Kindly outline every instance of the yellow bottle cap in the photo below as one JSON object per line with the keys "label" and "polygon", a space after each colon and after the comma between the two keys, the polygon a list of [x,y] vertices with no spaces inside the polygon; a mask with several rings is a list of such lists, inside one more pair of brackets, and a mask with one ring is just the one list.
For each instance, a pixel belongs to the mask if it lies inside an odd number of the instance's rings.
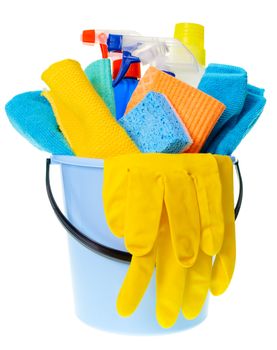
{"label": "yellow bottle cap", "polygon": [[174,38],[179,40],[193,53],[200,65],[205,66],[206,53],[204,46],[204,26],[194,23],[187,23],[178,23],[175,25]]}

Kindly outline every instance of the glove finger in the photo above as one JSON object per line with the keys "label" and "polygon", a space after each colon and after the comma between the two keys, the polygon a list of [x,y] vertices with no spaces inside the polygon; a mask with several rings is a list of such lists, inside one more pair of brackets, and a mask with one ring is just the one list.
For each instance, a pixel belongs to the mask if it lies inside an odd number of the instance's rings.
{"label": "glove finger", "polygon": [[193,174],[196,187],[200,213],[201,227],[201,247],[202,251],[211,256],[216,255],[221,248],[223,241],[224,234],[223,213],[222,215],[221,184],[217,164],[215,159],[211,158],[209,169],[207,169],[207,174]]}
{"label": "glove finger", "polygon": [[182,304],[186,269],[181,266],[176,259],[173,249],[171,239],[167,214],[164,206],[163,210],[159,233],[157,252],[156,269],[156,314],[158,322],[163,328],[168,328],[174,325],[180,312]]}
{"label": "glove finger", "polygon": [[158,233],[162,209],[164,193],[164,186],[162,177],[158,174],[145,170],[129,169],[128,178],[127,203],[125,234],[125,241],[126,247],[130,253],[138,256],[142,256],[149,253],[152,249],[156,240]]}
{"label": "glove finger", "polygon": [[106,216],[107,223],[111,231],[115,236],[120,238],[123,237],[124,231],[124,223],[126,210],[127,194],[127,183],[128,185],[127,176],[128,176],[127,169],[121,168],[117,166],[113,159],[108,159],[104,161],[104,174],[103,189],[102,193],[105,216]]}
{"label": "glove finger", "polygon": [[212,268],[212,257],[207,255],[200,250],[198,256],[196,263],[192,267],[187,269],[187,273],[184,291],[182,311],[185,318],[189,320],[195,319],[199,315],[207,297],[208,292],[210,285],[211,274]]}
{"label": "glove finger", "polygon": [[177,261],[184,267],[189,267],[193,265],[197,257],[199,248],[200,234],[200,221],[198,203],[193,178],[184,171],[180,171],[176,172],[173,172],[165,178],[165,204],[168,215],[170,229],[172,240],[173,249],[175,253]]}
{"label": "glove finger", "polygon": [[230,157],[222,156],[215,156],[219,166],[220,175],[223,189],[222,194],[223,209],[225,226],[225,233],[222,247],[215,260],[212,271],[211,286],[211,292],[215,295],[221,295],[228,287],[232,278],[235,266],[236,254],[235,224],[234,207],[233,178],[233,166]]}
{"label": "glove finger", "polygon": [[119,315],[126,317],[131,315],[135,311],[141,300],[150,282],[153,273],[155,268],[156,254],[156,245],[151,252],[144,256],[140,257],[133,256],[128,270],[123,283],[119,292],[116,305]]}

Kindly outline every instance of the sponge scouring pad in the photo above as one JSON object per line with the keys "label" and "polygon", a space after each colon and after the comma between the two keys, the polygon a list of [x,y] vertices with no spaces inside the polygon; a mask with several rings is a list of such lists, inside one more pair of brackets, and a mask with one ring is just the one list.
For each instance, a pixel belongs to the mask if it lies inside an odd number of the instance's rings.
{"label": "sponge scouring pad", "polygon": [[142,153],[181,153],[193,143],[184,125],[169,102],[163,94],[154,92],[149,92],[139,104],[126,115],[118,121],[138,147]]}
{"label": "sponge scouring pad", "polygon": [[216,123],[218,119],[225,109],[225,105],[214,98],[195,88],[153,67],[149,67],[134,92],[128,104],[126,112],[127,113],[142,100],[149,91],[159,92],[165,94],[187,128],[193,140],[193,145],[186,151],[190,153],[196,153],[200,151],[204,144],[208,136]]}

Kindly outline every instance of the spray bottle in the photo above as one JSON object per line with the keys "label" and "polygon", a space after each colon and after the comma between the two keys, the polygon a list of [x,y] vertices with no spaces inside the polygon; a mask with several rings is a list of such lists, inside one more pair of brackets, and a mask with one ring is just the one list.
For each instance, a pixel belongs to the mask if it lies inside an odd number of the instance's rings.
{"label": "spray bottle", "polygon": [[[124,114],[128,103],[132,95],[138,84],[141,74],[140,63],[132,63],[126,73],[124,77],[114,88],[114,93],[116,108],[116,120],[120,119]],[[113,60],[113,79],[116,79],[119,72],[121,68],[122,63],[122,59]]]}
{"label": "spray bottle", "polygon": [[139,34],[137,32],[128,30],[119,30],[99,29],[88,29],[90,30],[85,30],[82,32],[81,39],[84,44],[90,45],[99,44],[101,49],[102,54],[102,58],[108,58],[107,41],[107,39],[110,33],[116,34],[127,35],[131,35],[131,34],[135,35]]}
{"label": "spray bottle", "polygon": [[154,66],[159,69],[173,73],[179,79],[186,82],[191,85],[197,86],[203,74],[203,70],[190,50],[185,47],[178,39],[169,38],[147,37],[132,35],[110,34],[107,39],[107,43],[108,51],[122,51],[122,65],[118,75],[112,84],[115,86],[123,79],[129,67],[133,63],[140,62],[144,65],[149,64]]}
{"label": "spray bottle", "polygon": [[[119,30],[100,30],[102,29],[97,30],[91,29],[93,30],[84,30],[82,34],[82,38],[83,43],[91,45],[100,44],[101,49],[103,58],[110,58],[112,62],[112,75],[115,80],[121,68],[122,62],[122,54],[121,50],[108,52],[107,43],[108,38],[111,33],[115,34],[128,35],[138,35],[138,33],[133,31]],[[128,103],[132,94],[137,86],[139,80],[141,76],[141,73],[139,59],[137,62],[130,65],[126,73],[124,78],[114,87],[114,95],[116,107],[116,120],[120,119],[124,114]]]}

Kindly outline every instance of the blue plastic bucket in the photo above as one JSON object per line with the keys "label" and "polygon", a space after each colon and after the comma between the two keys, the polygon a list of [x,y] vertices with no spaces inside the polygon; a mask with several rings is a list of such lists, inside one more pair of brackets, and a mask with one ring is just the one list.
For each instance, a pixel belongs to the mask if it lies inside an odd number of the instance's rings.
{"label": "blue plastic bucket", "polygon": [[[69,236],[69,245],[76,313],[80,320],[96,328],[108,331],[127,334],[162,334],[185,330],[197,325],[204,320],[207,314],[207,301],[199,316],[193,320],[186,320],[181,313],[175,325],[169,329],[164,329],[157,323],[155,315],[155,279],[154,275],[141,303],[133,315],[127,318],[120,317],[116,310],[116,298],[128,268],[129,263],[109,258],[86,247],[86,240],[82,244],[73,236]],[[52,195],[50,182],[46,185],[50,201],[57,215],[67,229],[71,232],[73,227],[84,234],[88,239],[98,242],[104,247],[116,249],[122,252],[126,252],[123,240],[115,237],[108,228],[105,217],[102,198],[103,172],[103,161],[98,159],[88,159],[69,156],[53,156],[50,164],[59,164],[61,168],[66,215],[67,219],[60,219],[63,215],[57,207]],[[50,163],[48,160],[48,182],[49,180],[49,169]]]}

